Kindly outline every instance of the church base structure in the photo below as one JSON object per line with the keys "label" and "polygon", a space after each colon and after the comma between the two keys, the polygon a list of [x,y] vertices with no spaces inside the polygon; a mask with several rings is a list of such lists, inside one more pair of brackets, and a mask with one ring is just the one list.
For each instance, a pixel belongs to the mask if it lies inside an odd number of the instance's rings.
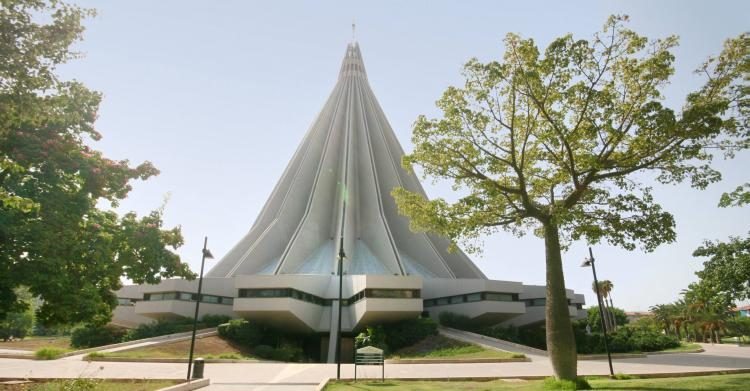
{"label": "church base structure", "polygon": [[[346,275],[343,278],[341,332],[356,333],[369,326],[424,316],[438,320],[441,313],[447,312],[466,316],[481,325],[524,326],[542,323],[544,319],[545,286],[524,285],[519,282],[501,281],[485,279],[458,279],[424,278],[416,276]],[[339,280],[337,276],[291,275],[245,275],[232,278],[204,278],[199,318],[208,314],[242,318],[267,324],[290,332],[309,333],[329,333],[336,324]],[[155,285],[128,285],[117,291],[119,304],[113,315],[112,324],[128,327],[159,320],[194,316],[197,282],[171,278]],[[584,296],[567,290],[571,319],[581,319],[586,317]]]}

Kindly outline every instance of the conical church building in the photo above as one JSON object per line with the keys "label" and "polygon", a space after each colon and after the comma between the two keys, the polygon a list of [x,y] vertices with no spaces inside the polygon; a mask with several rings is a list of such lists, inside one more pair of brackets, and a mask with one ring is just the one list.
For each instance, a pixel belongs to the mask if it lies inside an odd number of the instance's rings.
{"label": "conical church building", "polygon": [[[435,318],[444,311],[467,315],[479,322],[521,325],[544,321],[544,286],[525,286],[518,282],[489,280],[462,251],[448,252],[448,240],[434,235],[410,232],[408,218],[399,215],[390,191],[398,186],[425,195],[416,177],[407,173],[399,164],[404,153],[369,85],[359,44],[348,44],[337,82],[330,96],[297,149],[249,232],[207,273],[203,283],[201,314],[222,314],[269,323],[277,327],[299,332],[336,333],[338,306],[342,306],[341,331],[346,334],[358,331],[367,326],[428,314]],[[113,323],[129,326],[162,318],[193,315],[198,282],[173,279],[154,285],[127,286],[117,292],[120,304],[115,311]],[[568,292],[571,317],[582,316],[583,296]],[[339,304],[338,258],[343,253],[343,300]],[[328,352],[335,352],[335,338],[331,338]]]}

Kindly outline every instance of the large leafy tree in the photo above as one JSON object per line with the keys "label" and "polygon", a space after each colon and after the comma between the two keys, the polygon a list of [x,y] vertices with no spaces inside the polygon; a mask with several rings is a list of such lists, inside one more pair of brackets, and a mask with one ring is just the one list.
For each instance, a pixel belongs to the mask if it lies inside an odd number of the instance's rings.
{"label": "large leafy tree", "polygon": [[54,72],[57,66],[79,56],[70,50],[70,45],[80,39],[84,29],[80,21],[94,12],[56,1],[32,0],[2,0],[0,10],[0,319],[24,306],[14,293],[14,288],[23,285],[44,301],[38,311],[38,320],[45,324],[86,321],[107,322],[117,301],[112,292],[120,287],[123,276],[137,283],[153,283],[167,276],[193,276],[188,267],[172,250],[184,242],[179,228],[163,229],[161,209],[141,218],[132,213],[122,216],[96,205],[115,206],[131,191],[131,180],[144,180],[159,173],[149,162],[132,167],[127,160],[116,161],[87,146],[101,137],[94,126],[101,95],[78,82],[61,80]]}
{"label": "large leafy tree", "polygon": [[[732,108],[741,115],[736,116],[745,120],[744,126],[738,126],[730,136],[719,140],[716,146],[730,157],[738,151],[750,148],[750,128],[747,123],[750,104],[750,35],[745,34],[740,39],[729,41],[721,55],[710,59],[702,66],[701,72],[721,75],[712,79],[708,85],[723,84],[729,87],[724,89],[727,98],[732,102]],[[707,241],[692,254],[697,257],[709,257],[704,263],[704,269],[696,273],[703,280],[720,292],[727,294],[734,300],[744,300],[750,298],[750,234],[746,237],[730,237],[728,241]],[[746,183],[721,196],[719,207],[743,207],[750,203],[750,183]]]}
{"label": "large leafy tree", "polygon": [[688,96],[681,110],[664,106],[661,92],[674,71],[672,50],[677,44],[677,37],[650,40],[624,27],[625,17],[614,17],[591,40],[575,39],[569,34],[553,41],[542,54],[534,41],[510,33],[505,40],[505,54],[501,60],[484,63],[473,59],[465,65],[465,86],[448,88],[436,103],[443,113],[442,118],[430,119],[420,115],[413,128],[414,151],[404,158],[404,167],[420,166],[425,177],[450,180],[463,197],[452,203],[442,199],[430,200],[401,188],[393,190],[401,213],[410,217],[413,230],[432,231],[463,242],[504,229],[519,234],[532,230],[544,239],[546,259],[546,316],[547,346],[556,377],[564,379],[576,378],[576,351],[566,300],[561,251],[570,240],[584,239],[590,243],[605,242],[631,250],[639,246],[648,251],[675,239],[674,218],[657,203],[642,178],[651,176],[661,183],[688,181],[698,189],[720,179],[720,174],[710,168],[711,149],[704,148],[722,135],[730,137],[743,129],[747,122],[738,120],[733,104],[735,97],[728,89],[737,80],[734,68],[712,69],[707,85]]}
{"label": "large leafy tree", "polygon": [[750,236],[744,238],[738,237],[732,237],[727,241],[723,242],[717,241],[708,241],[694,251],[693,256],[706,257],[710,258],[704,264],[704,269],[696,273],[703,280],[713,285],[718,291],[729,294],[733,300],[744,300],[750,298]]}

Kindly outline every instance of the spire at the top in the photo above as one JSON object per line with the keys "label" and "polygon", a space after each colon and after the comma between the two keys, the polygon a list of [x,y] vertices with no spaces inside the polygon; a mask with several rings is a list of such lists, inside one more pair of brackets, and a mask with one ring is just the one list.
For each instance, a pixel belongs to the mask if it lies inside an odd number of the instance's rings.
{"label": "spire at the top", "polygon": [[352,28],[352,42],[356,42],[356,35],[355,33],[356,29],[356,25],[353,19]]}
{"label": "spire at the top", "polygon": [[344,59],[343,59],[339,77],[341,79],[347,76],[360,76],[366,78],[366,75],[363,61],[358,42],[354,41],[347,45],[346,53]]}

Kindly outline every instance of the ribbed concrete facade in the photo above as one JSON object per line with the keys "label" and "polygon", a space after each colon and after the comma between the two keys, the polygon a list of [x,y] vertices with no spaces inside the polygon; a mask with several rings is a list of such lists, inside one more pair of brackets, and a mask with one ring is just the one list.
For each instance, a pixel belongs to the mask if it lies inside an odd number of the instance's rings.
{"label": "ribbed concrete facade", "polygon": [[359,45],[352,43],[347,48],[336,86],[298,148],[251,229],[243,239],[208,273],[208,277],[231,277],[250,274],[314,274],[329,275],[335,271],[336,257],[342,237],[347,260],[344,267],[346,274],[415,275],[434,278],[486,278],[461,250],[450,254],[445,239],[422,233],[410,232],[408,219],[399,215],[390,191],[399,186],[425,194],[415,177],[406,173],[400,163],[403,151],[369,85]]}

